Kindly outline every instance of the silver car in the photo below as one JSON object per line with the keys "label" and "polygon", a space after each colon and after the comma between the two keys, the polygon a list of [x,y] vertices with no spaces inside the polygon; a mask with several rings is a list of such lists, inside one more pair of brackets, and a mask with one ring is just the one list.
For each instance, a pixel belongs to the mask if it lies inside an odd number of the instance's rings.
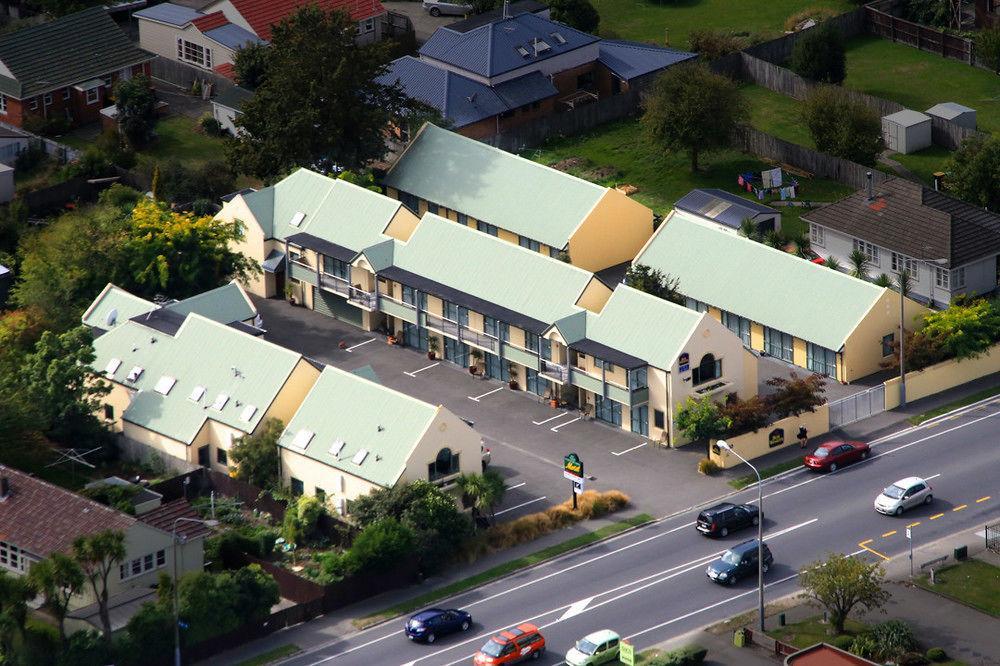
{"label": "silver car", "polygon": [[929,504],[933,502],[932,488],[927,481],[918,477],[908,477],[898,481],[884,489],[876,498],[874,502],[874,509],[881,514],[899,516],[906,510],[922,504]]}
{"label": "silver car", "polygon": [[452,2],[448,2],[441,0],[424,0],[422,4],[423,8],[432,16],[450,15],[463,16],[472,12],[473,8],[471,4]]}

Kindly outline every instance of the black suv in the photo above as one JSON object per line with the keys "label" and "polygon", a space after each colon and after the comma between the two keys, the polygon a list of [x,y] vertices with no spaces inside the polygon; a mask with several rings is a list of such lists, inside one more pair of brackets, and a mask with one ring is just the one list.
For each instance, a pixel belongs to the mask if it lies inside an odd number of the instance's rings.
{"label": "black suv", "polygon": [[696,530],[708,536],[714,536],[725,537],[731,532],[751,525],[756,526],[759,521],[759,509],[754,505],[746,504],[736,505],[729,503],[722,503],[701,512],[698,516],[696,523]]}
{"label": "black suv", "polygon": [[[706,575],[716,583],[733,585],[742,577],[756,573],[757,567],[758,541],[754,539],[742,543],[726,551],[721,558],[709,564],[706,570]],[[767,572],[773,562],[773,557],[766,543],[763,546],[763,572]]]}

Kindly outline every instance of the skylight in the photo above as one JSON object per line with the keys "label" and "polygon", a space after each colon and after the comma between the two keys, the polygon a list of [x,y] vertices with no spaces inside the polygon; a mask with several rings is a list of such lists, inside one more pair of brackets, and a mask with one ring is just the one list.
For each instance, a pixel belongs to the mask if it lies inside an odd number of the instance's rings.
{"label": "skylight", "polygon": [[294,227],[299,227],[305,217],[305,213],[301,212],[296,212],[290,220],[289,224]]}
{"label": "skylight", "polygon": [[544,52],[551,49],[551,46],[543,40],[539,39],[536,39],[533,44],[534,48],[536,54]]}
{"label": "skylight", "polygon": [[558,32],[552,32],[551,35],[556,43],[560,45],[566,44],[567,40]]}
{"label": "skylight", "polygon": [[172,377],[164,375],[157,382],[154,388],[155,391],[165,396],[169,394],[176,382],[176,379]]}
{"label": "skylight", "polygon": [[367,449],[362,448],[353,456],[352,461],[355,464],[360,465],[364,462],[367,457],[369,453]]}
{"label": "skylight", "polygon": [[112,358],[108,363],[105,369],[105,373],[109,376],[113,377],[116,372],[122,364],[121,360],[116,358]]}
{"label": "skylight", "polygon": [[257,410],[255,406],[247,404],[240,415],[240,420],[246,422],[250,422],[254,416]]}
{"label": "skylight", "polygon": [[127,375],[126,380],[133,383],[137,381],[139,377],[143,374],[144,369],[140,366],[134,366]]}
{"label": "skylight", "polygon": [[338,458],[345,445],[345,442],[339,439],[334,441],[329,450],[330,455]]}
{"label": "skylight", "polygon": [[194,387],[194,388],[189,396],[189,399],[197,403],[204,395],[206,391],[205,387],[199,385]]}
{"label": "skylight", "polygon": [[315,434],[311,431],[304,429],[297,432],[290,445],[304,451]]}
{"label": "skylight", "polygon": [[224,393],[219,393],[216,398],[212,405],[212,409],[217,411],[221,411],[225,407],[229,400],[230,396]]}
{"label": "skylight", "polygon": [[517,52],[524,58],[528,58],[530,56],[530,52],[523,46],[517,46],[516,48]]}

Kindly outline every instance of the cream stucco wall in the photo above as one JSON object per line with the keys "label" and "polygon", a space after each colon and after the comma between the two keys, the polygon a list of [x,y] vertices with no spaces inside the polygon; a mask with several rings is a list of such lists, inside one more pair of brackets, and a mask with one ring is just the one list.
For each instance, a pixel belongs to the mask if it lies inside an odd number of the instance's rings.
{"label": "cream stucco wall", "polygon": [[309,457],[283,447],[280,452],[281,464],[281,478],[283,487],[290,487],[292,477],[303,482],[304,494],[315,497],[317,487],[326,493],[328,504],[335,510],[339,510],[340,505],[338,500],[352,500],[356,497],[369,494],[373,490],[378,489],[379,485],[322,463]]}
{"label": "cream stucco wall", "polygon": [[298,362],[262,418],[261,423],[270,418],[277,418],[286,424],[290,421],[296,410],[300,407],[306,396],[318,379],[320,371],[302,357]]}
{"label": "cream stucco wall", "polygon": [[[920,370],[906,373],[906,395],[908,402],[923,398],[1000,371],[1000,343],[979,357],[960,361],[951,359]],[[898,407],[900,402],[899,389],[900,381],[898,376],[885,381],[885,408],[889,410]]]}
{"label": "cream stucco wall", "polygon": [[200,67],[194,63],[178,59],[177,39],[180,38],[211,51],[212,67],[227,63],[232,63],[234,54],[232,50],[208,38],[190,24],[183,28],[164,24],[147,19],[138,18],[140,46],[166,59],[182,62],[193,67]]}
{"label": "cream stucco wall", "polygon": [[[647,380],[649,392],[648,406],[649,410],[648,420],[649,424],[649,436],[651,440],[667,443],[672,439],[672,419],[674,410],[670,407],[668,393],[669,373],[662,369],[649,367],[647,371]],[[664,413],[664,428],[656,427],[654,409]]]}
{"label": "cream stucco wall", "polygon": [[[243,223],[244,241],[231,244],[230,248],[259,263],[264,261],[268,253],[276,244],[272,242],[266,242],[264,233],[259,223],[245,202],[242,195],[238,195],[229,202],[225,203],[221,211],[215,216],[216,220],[228,223],[239,221]],[[241,285],[249,292],[255,295],[265,297],[273,296],[274,287],[272,282],[270,293],[267,287],[265,274],[262,272]],[[140,25],[145,22],[140,21]]]}
{"label": "cream stucco wall", "polygon": [[[776,451],[798,445],[796,437],[799,427],[805,427],[812,438],[829,432],[829,409],[827,404],[822,404],[813,412],[806,412],[798,416],[791,416],[779,420],[756,431],[733,437],[727,437],[725,441],[745,458],[752,459]],[[743,465],[741,460],[731,453],[721,450],[717,454],[713,447],[710,458],[723,469]],[[771,446],[770,435],[779,429],[782,431],[783,441],[780,445]]]}
{"label": "cream stucco wall", "polygon": [[[899,338],[899,294],[887,289],[853,331],[845,343],[843,353],[843,381],[850,382],[882,370],[879,364],[886,359],[882,355],[882,339],[885,335],[892,334]],[[925,306],[906,298],[904,309],[904,324],[907,330],[914,330],[917,326],[916,317],[929,312]]]}
{"label": "cream stucco wall", "polygon": [[460,473],[464,474],[481,472],[481,437],[477,431],[470,427],[447,409],[439,406],[437,414],[409,455],[405,468],[399,481],[428,480],[428,464],[434,462],[441,448],[449,448],[453,454],[458,453]]}
{"label": "cream stucco wall", "polygon": [[386,235],[397,239],[404,242],[408,240],[419,223],[420,219],[404,206],[400,206],[398,211],[393,217],[383,232]]}
{"label": "cream stucco wall", "polygon": [[653,214],[651,210],[614,189],[608,189],[588,215],[570,237],[568,244],[571,262],[575,265],[590,271],[595,271],[633,260],[653,232]]}
{"label": "cream stucco wall", "polygon": [[596,278],[592,278],[587,285],[581,294],[576,303],[580,307],[584,308],[596,313],[599,313],[610,298],[613,290]]}

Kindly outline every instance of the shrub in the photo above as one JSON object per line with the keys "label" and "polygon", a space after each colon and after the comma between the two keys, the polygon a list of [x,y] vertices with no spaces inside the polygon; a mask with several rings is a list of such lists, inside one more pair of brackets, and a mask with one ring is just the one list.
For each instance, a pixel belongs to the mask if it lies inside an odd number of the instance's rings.
{"label": "shrub", "polygon": [[831,639],[830,642],[833,646],[846,651],[850,651],[852,645],[855,639],[852,635],[842,634]]}
{"label": "shrub", "polygon": [[706,60],[711,61],[732,53],[738,52],[744,48],[743,41],[731,32],[706,28],[691,31],[689,38],[691,50],[698,53]]}
{"label": "shrub", "polygon": [[70,636],[57,662],[58,666],[102,666],[112,662],[105,643],[100,633],[96,631],[87,630],[76,632]]}
{"label": "shrub", "polygon": [[727,435],[734,436],[752,431],[756,431],[768,424],[771,411],[770,405],[762,398],[756,395],[744,400],[740,399],[735,394],[731,394],[721,409],[721,414],[732,422]]}
{"label": "shrub", "polygon": [[114,207],[124,212],[130,212],[135,206],[142,196],[142,194],[134,189],[118,183],[114,183],[107,189],[102,192],[99,197],[99,202],[103,205]]}
{"label": "shrub", "polygon": [[209,136],[220,136],[222,133],[222,128],[221,124],[213,115],[206,113],[200,117],[198,123],[202,130]]}
{"label": "shrub", "polygon": [[315,553],[314,558],[320,565],[320,575],[316,577],[317,582],[325,585],[337,582],[353,574],[357,571],[356,567],[357,561],[346,552],[342,553],[333,551]]}
{"label": "shrub", "polygon": [[315,496],[301,496],[287,507],[282,527],[282,535],[287,541],[296,543],[301,545],[308,542],[316,537],[318,522],[321,515],[325,513],[325,506]]}
{"label": "shrub", "polygon": [[277,529],[265,526],[246,526],[235,529],[228,530],[205,540],[205,560],[217,562],[228,568],[238,566],[240,559],[239,555],[245,553],[261,559],[267,559],[273,551],[275,542],[278,536]]}
{"label": "shrub", "polygon": [[191,211],[196,217],[214,216],[217,211],[215,205],[210,200],[202,198],[203,199],[196,199],[191,205]]}
{"label": "shrub", "polygon": [[495,525],[486,530],[482,540],[472,544],[464,551],[466,556],[483,554],[487,550],[499,550],[531,541],[539,537],[585,519],[600,517],[620,510],[629,504],[630,498],[625,493],[615,490],[601,492],[588,490],[578,496],[578,509],[574,511],[570,500],[549,508],[542,512],[527,515],[508,522]]}
{"label": "shrub", "polygon": [[713,475],[719,472],[720,468],[719,465],[709,458],[707,457],[699,460],[698,465],[698,472],[704,475],[709,476]]}
{"label": "shrub", "polygon": [[784,29],[787,31],[793,31],[801,24],[810,19],[820,23],[830,18],[838,15],[837,11],[831,8],[825,7],[810,7],[796,12],[789,16],[784,23]]}
{"label": "shrub", "polygon": [[989,67],[994,72],[1000,73],[1000,29],[992,29],[988,30],[983,30],[978,33],[975,40],[975,51],[977,58]]}
{"label": "shrub", "polygon": [[23,123],[24,129],[29,132],[49,137],[58,136],[69,130],[70,126],[69,120],[63,116],[55,115],[49,118],[32,114],[25,117]]}
{"label": "shrub", "polygon": [[702,663],[707,655],[707,649],[697,645],[692,645],[670,651],[660,655],[647,662],[648,666],[695,666]]}
{"label": "shrub", "polygon": [[75,161],[68,163],[64,169],[65,175],[69,178],[77,177],[94,178],[109,176],[113,165],[108,155],[95,146],[92,145],[86,149],[82,155]]}
{"label": "shrub", "polygon": [[791,69],[801,76],[812,81],[839,84],[846,78],[846,56],[843,37],[839,29],[831,23],[825,22],[803,33],[793,46],[791,61]]}
{"label": "shrub", "polygon": [[119,651],[119,658],[127,664],[142,664],[158,657],[169,655],[173,645],[173,613],[158,604],[146,602],[126,625],[127,638]]}
{"label": "shrub", "polygon": [[789,377],[774,377],[766,381],[767,385],[776,389],[774,393],[768,397],[768,403],[780,419],[791,415],[798,416],[805,411],[812,412],[818,406],[824,403],[825,381],[821,375],[815,373],[803,378],[799,378],[796,372],[791,372]]}
{"label": "shrub", "polygon": [[14,166],[17,173],[22,174],[30,172],[48,160],[48,156],[42,144],[38,142],[30,141],[26,149],[20,152],[14,162]]}
{"label": "shrub", "polygon": [[889,620],[872,626],[868,633],[874,641],[876,646],[875,656],[880,659],[887,660],[892,660],[913,649],[917,644],[911,628],[906,623],[899,620]]}
{"label": "shrub", "polygon": [[391,570],[412,551],[415,541],[413,532],[394,518],[385,518],[366,526],[356,537],[349,552],[357,569],[381,572]]}
{"label": "shrub", "polygon": [[933,662],[942,662],[947,661],[948,657],[944,649],[937,647],[933,647],[928,649],[926,653],[926,658]]}
{"label": "shrub", "polygon": [[131,169],[136,163],[136,155],[134,151],[122,137],[117,130],[113,128],[109,128],[101,133],[96,140],[94,145],[103,153],[105,154],[112,163],[126,169]]}
{"label": "shrub", "polygon": [[897,666],[923,666],[929,663],[929,660],[922,654],[918,652],[908,652],[897,658]]}
{"label": "shrub", "polygon": [[878,648],[877,643],[871,635],[867,634],[862,634],[854,638],[849,651],[857,656],[869,659],[874,658]]}
{"label": "shrub", "polygon": [[23,644],[22,648],[13,650],[20,657],[11,661],[22,666],[48,666],[55,662],[59,649],[60,639],[57,629],[51,625],[35,619],[29,619],[26,623],[22,634]]}
{"label": "shrub", "polygon": [[990,348],[1000,337],[1000,310],[995,303],[984,299],[979,299],[966,304],[954,304],[945,310],[928,313],[924,318],[924,326],[916,335],[939,340],[943,351],[946,356],[961,360],[975,358]]}
{"label": "shrub", "polygon": [[870,166],[875,164],[876,159],[884,144],[881,131],[881,121],[877,113],[864,104],[849,97],[842,89],[832,86],[819,86],[809,93],[802,110],[804,120],[819,151]]}

